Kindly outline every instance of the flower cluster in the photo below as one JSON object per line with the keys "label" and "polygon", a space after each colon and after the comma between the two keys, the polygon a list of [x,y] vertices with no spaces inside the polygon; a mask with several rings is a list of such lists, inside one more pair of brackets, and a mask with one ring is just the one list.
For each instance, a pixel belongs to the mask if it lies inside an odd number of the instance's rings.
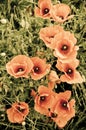
{"label": "flower cluster", "polygon": [[41,29],[39,33],[40,39],[42,39],[47,47],[48,47],[54,51],[53,55],[57,58],[57,62],[56,67],[57,69],[64,73],[60,78],[60,79],[62,82],[66,82],[70,84],[75,83],[82,83],[84,80],[81,76],[79,72],[75,69],[77,68],[79,64],[79,60],[75,57],[77,57],[77,52],[79,48],[76,44],[77,43],[77,39],[75,38],[74,34],[73,34],[69,31],[65,31],[62,27],[58,25],[53,25],[55,26],[46,27]]}
{"label": "flower cluster", "polygon": [[29,74],[30,74],[32,79],[36,80],[40,79],[48,73],[49,73],[51,65],[46,63],[45,59],[41,59],[38,57],[33,57],[31,58],[27,56],[23,55],[18,55],[16,56],[10,61],[6,64],[6,68],[8,73],[16,78],[23,77],[28,78]]}
{"label": "flower cluster", "polygon": [[56,93],[53,91],[51,85],[50,87],[50,83],[48,87],[44,86],[39,86],[37,94],[33,89],[31,94],[34,98],[34,102],[35,102],[34,108],[36,111],[49,117],[61,128],[63,128],[71,118],[75,116],[75,110],[74,106],[75,104],[75,100],[73,99],[70,100],[71,95],[71,91],[68,90],[64,92]]}
{"label": "flower cluster", "polygon": [[[53,55],[56,59],[56,63],[55,65],[56,69],[60,71],[61,73],[60,75],[52,69],[52,65],[48,63],[47,62],[45,58],[43,59],[37,56],[33,57],[30,57],[25,55],[21,55],[21,54],[14,57],[6,64],[6,69],[8,73],[9,74],[15,78],[19,78],[21,77],[25,78],[29,78],[30,75],[33,80],[39,80],[48,74],[47,79],[48,77],[48,83],[47,87],[43,85],[38,86],[38,90],[36,91],[35,92],[32,88],[31,91],[31,96],[33,97],[34,101],[34,110],[40,113],[41,114],[45,115],[53,120],[58,126],[58,127],[63,128],[71,118],[75,116],[75,107],[74,109],[75,103],[75,99],[70,99],[72,94],[71,91],[67,90],[63,92],[59,92],[59,93],[55,92],[54,87],[56,84],[60,84],[62,82],[66,82],[69,84],[81,83],[85,80],[84,79],[77,70],[78,64],[79,66],[79,61],[77,58],[77,50],[78,52],[80,46],[76,45],[77,41],[76,36],[75,38],[74,34],[69,31],[65,31],[62,26],[56,24],[48,27],[41,28],[39,33],[39,37],[45,44],[45,46],[49,48],[53,53]],[[38,3],[38,7],[35,8],[35,15],[45,19],[48,18],[52,19],[57,22],[62,23],[69,19],[73,17],[73,15],[69,15],[71,11],[70,7],[68,5],[61,3],[54,5],[52,4],[51,0],[39,0]],[[29,108],[29,104],[26,103],[22,101],[23,102],[16,102],[12,104],[11,108],[7,109],[7,114],[8,118],[11,123],[19,123],[19,124],[23,122],[30,112]]]}
{"label": "flower cluster", "polygon": [[70,12],[71,14],[71,10],[69,6],[65,4],[61,3],[54,5],[52,4],[51,0],[39,0],[38,3],[38,7],[35,8],[35,12],[36,16],[38,16],[44,18],[44,19],[49,18],[53,19],[54,21],[62,23],[69,19],[73,17],[73,15],[71,15],[69,16]]}

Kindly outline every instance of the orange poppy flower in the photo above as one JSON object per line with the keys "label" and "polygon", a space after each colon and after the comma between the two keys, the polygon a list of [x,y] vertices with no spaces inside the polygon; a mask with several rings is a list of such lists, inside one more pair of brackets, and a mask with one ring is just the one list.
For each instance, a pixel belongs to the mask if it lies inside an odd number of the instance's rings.
{"label": "orange poppy flower", "polygon": [[11,123],[22,123],[25,119],[29,112],[29,108],[28,104],[27,104],[24,102],[18,102],[20,103],[17,102],[15,103],[13,103],[11,108],[7,109],[7,114],[8,118]]}
{"label": "orange poppy flower", "polygon": [[73,99],[72,98],[69,102],[69,100],[71,96],[71,91],[68,91],[67,89],[67,91],[59,93],[58,95],[57,93],[56,101],[54,105],[50,111],[50,115],[53,120],[54,121],[55,121],[57,125],[61,128],[63,128],[71,118],[75,116],[75,108],[74,110],[75,100]]}
{"label": "orange poppy flower", "polygon": [[45,19],[46,18],[50,18],[50,10],[52,5],[51,0],[39,0],[38,5],[39,6],[35,8],[35,15],[41,17]]}
{"label": "orange poppy flower", "polygon": [[63,62],[66,62],[67,60],[67,62],[76,58],[77,52],[77,51],[79,48],[80,47],[76,46],[75,45],[77,41],[77,40],[74,36],[74,34],[73,34],[68,31],[64,31],[60,33],[56,35],[55,35],[54,39],[53,43],[54,41],[55,47],[54,56],[57,57],[59,57],[57,58]]}
{"label": "orange poppy flower", "polygon": [[52,90],[47,87],[43,86],[39,86],[37,95],[35,97],[35,104],[34,109],[38,112],[45,115],[49,115],[49,109],[53,106],[55,99],[55,94]]}
{"label": "orange poppy flower", "polygon": [[33,67],[33,64],[30,58],[24,55],[18,55],[16,56],[10,61],[6,64],[6,68],[8,73],[16,78],[23,77],[28,78],[28,75],[31,71]]}
{"label": "orange poppy flower", "polygon": [[31,59],[34,65],[31,73],[31,78],[35,80],[38,80],[45,76],[45,75],[49,73],[51,65],[50,64],[46,64],[46,63],[45,59],[41,59],[38,57],[32,57]]}
{"label": "orange poppy flower", "polygon": [[61,3],[59,4],[55,4],[57,5],[52,6],[50,13],[52,18],[55,20],[53,21],[56,21],[60,23],[62,23],[69,19],[73,17],[74,15],[67,16],[70,14],[71,10],[69,6],[65,4]]}
{"label": "orange poppy flower", "polygon": [[57,25],[56,26],[52,26],[43,28],[40,30],[39,35],[40,39],[42,39],[47,47],[51,48],[51,49],[55,48],[55,43],[53,43],[53,40],[56,34],[58,34],[63,31],[63,28],[61,26]]}
{"label": "orange poppy flower", "polygon": [[76,83],[80,83],[84,82],[84,80],[81,76],[80,74],[76,69],[76,68],[79,64],[79,62],[76,58],[76,60],[74,60],[71,62],[67,63],[63,63],[58,60],[56,66],[60,71],[64,72],[63,76],[62,74],[60,78],[60,79],[62,82],[66,82],[70,84]]}

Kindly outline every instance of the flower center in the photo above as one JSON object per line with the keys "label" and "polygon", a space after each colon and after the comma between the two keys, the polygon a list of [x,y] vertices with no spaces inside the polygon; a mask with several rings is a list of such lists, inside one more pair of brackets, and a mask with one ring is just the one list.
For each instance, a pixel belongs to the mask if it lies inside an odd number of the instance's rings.
{"label": "flower center", "polygon": [[24,68],[17,68],[16,73],[24,71]]}
{"label": "flower center", "polygon": [[67,104],[68,102],[64,100],[62,100],[61,103],[61,107],[65,109],[69,108],[67,106]]}
{"label": "flower center", "polygon": [[54,35],[52,35],[48,38],[54,38]]}
{"label": "flower center", "polygon": [[40,101],[45,101],[46,97],[47,96],[40,96]]}
{"label": "flower center", "polygon": [[61,50],[65,51],[68,50],[68,46],[64,44],[61,49]]}
{"label": "flower center", "polygon": [[43,11],[43,14],[47,14],[49,11],[48,7],[47,9],[46,7]]}
{"label": "flower center", "polygon": [[18,71],[20,72],[25,70],[23,68],[19,68]]}
{"label": "flower center", "polygon": [[52,113],[51,111],[51,116],[52,118],[56,118],[57,116],[57,114],[56,113]]}
{"label": "flower center", "polygon": [[61,105],[66,108],[67,106],[67,102],[65,102]]}
{"label": "flower center", "polygon": [[62,19],[64,19],[64,17],[62,16],[58,16]]}
{"label": "flower center", "polygon": [[33,68],[35,73],[39,74],[41,71],[39,67],[37,66],[36,66]]}
{"label": "flower center", "polygon": [[19,105],[17,108],[18,111],[23,112],[25,111],[25,109],[20,107]]}
{"label": "flower center", "polygon": [[68,75],[72,74],[73,72],[74,71],[70,68],[68,68],[66,72]]}

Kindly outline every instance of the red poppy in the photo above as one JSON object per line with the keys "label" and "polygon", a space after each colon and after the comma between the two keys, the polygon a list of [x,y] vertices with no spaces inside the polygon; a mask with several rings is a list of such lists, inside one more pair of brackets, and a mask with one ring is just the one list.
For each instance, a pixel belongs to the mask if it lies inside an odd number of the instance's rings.
{"label": "red poppy", "polygon": [[56,66],[60,71],[64,72],[63,76],[62,74],[60,78],[60,79],[62,82],[66,82],[70,84],[75,83],[80,83],[84,82],[84,80],[81,76],[80,74],[76,69],[76,68],[79,64],[79,62],[76,58],[76,60],[74,60],[71,62],[67,63],[63,63],[58,60]]}
{"label": "red poppy", "polygon": [[54,56],[59,57],[57,58],[63,62],[66,62],[67,60],[67,62],[76,58],[77,52],[77,51],[79,48],[80,47],[76,46],[75,45],[77,41],[77,40],[74,36],[74,34],[73,34],[68,31],[63,31],[59,33],[60,34],[55,35],[54,39],[55,49],[54,47],[55,52],[54,50]]}
{"label": "red poppy", "polygon": [[71,96],[71,91],[68,91],[67,89],[67,91],[59,93],[60,94],[57,94],[56,100],[54,101],[56,101],[54,105],[50,111],[50,115],[53,120],[54,121],[55,121],[57,125],[61,128],[63,128],[71,118],[75,116],[75,108],[74,110],[75,100],[73,99],[72,98],[69,102],[69,100]]}
{"label": "red poppy", "polygon": [[61,26],[57,25],[55,26],[53,26],[42,28],[39,33],[40,39],[42,39],[47,47],[51,48],[51,49],[55,48],[55,43],[53,43],[53,40],[56,34],[58,34],[63,31],[63,28]]}
{"label": "red poppy", "polygon": [[31,73],[31,78],[35,80],[38,80],[45,76],[45,75],[49,73],[51,65],[50,64],[46,64],[46,63],[45,59],[41,59],[38,57],[32,57],[31,59],[34,65]]}
{"label": "red poppy", "polygon": [[28,78],[28,75],[31,71],[33,67],[33,64],[30,58],[24,55],[18,55],[16,56],[10,61],[6,64],[6,68],[8,73],[16,78],[23,77]]}
{"label": "red poppy", "polygon": [[55,94],[52,90],[47,87],[43,86],[39,86],[37,94],[35,97],[35,104],[34,109],[38,112],[45,115],[49,115],[49,109],[53,106],[55,99]]}
{"label": "red poppy", "polygon": [[39,0],[38,3],[38,7],[35,8],[35,15],[41,17],[45,19],[46,18],[50,18],[50,10],[52,5],[51,0]]}
{"label": "red poppy", "polygon": [[22,123],[25,119],[29,112],[29,108],[28,104],[27,104],[24,102],[18,102],[20,103],[17,102],[15,103],[13,103],[11,108],[7,109],[7,114],[8,118],[11,123]]}
{"label": "red poppy", "polygon": [[57,5],[52,6],[50,13],[52,18],[55,20],[53,21],[56,21],[60,23],[62,23],[69,19],[73,17],[74,15],[67,16],[70,14],[71,10],[69,6],[65,4],[61,3],[59,4],[55,4]]}

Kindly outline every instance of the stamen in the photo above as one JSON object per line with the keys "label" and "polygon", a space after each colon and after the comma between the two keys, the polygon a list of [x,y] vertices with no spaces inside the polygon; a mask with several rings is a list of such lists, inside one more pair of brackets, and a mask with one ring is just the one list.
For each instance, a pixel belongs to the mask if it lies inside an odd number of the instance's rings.
{"label": "stamen", "polygon": [[25,111],[25,109],[20,107],[19,105],[17,108],[18,111],[23,112]]}
{"label": "stamen", "polygon": [[68,46],[64,44],[61,49],[61,50],[65,51],[68,50]]}
{"label": "stamen", "polygon": [[47,9],[46,7],[43,11],[43,14],[47,14],[49,11],[48,7]]}
{"label": "stamen", "polygon": [[19,68],[18,71],[21,72],[25,70],[23,68]]}
{"label": "stamen", "polygon": [[24,68],[17,68],[15,71],[15,73],[21,72],[24,71]]}
{"label": "stamen", "polygon": [[67,108],[67,102],[65,102],[61,105],[66,108]]}
{"label": "stamen", "polygon": [[62,16],[59,16],[63,21],[64,17]]}
{"label": "stamen", "polygon": [[65,72],[68,74],[72,74],[73,72],[74,71],[70,68]]}
{"label": "stamen", "polygon": [[45,101],[46,97],[47,96],[40,96],[40,101]]}
{"label": "stamen", "polygon": [[51,117],[54,118],[58,117],[57,116],[57,114],[55,113],[51,113]]}
{"label": "stamen", "polygon": [[62,108],[64,109],[68,109],[68,105],[67,107],[68,103],[68,102],[64,100],[60,100],[62,101],[60,103]]}
{"label": "stamen", "polygon": [[40,69],[38,66],[36,66],[32,69],[34,69],[34,72],[39,74],[41,70]]}

